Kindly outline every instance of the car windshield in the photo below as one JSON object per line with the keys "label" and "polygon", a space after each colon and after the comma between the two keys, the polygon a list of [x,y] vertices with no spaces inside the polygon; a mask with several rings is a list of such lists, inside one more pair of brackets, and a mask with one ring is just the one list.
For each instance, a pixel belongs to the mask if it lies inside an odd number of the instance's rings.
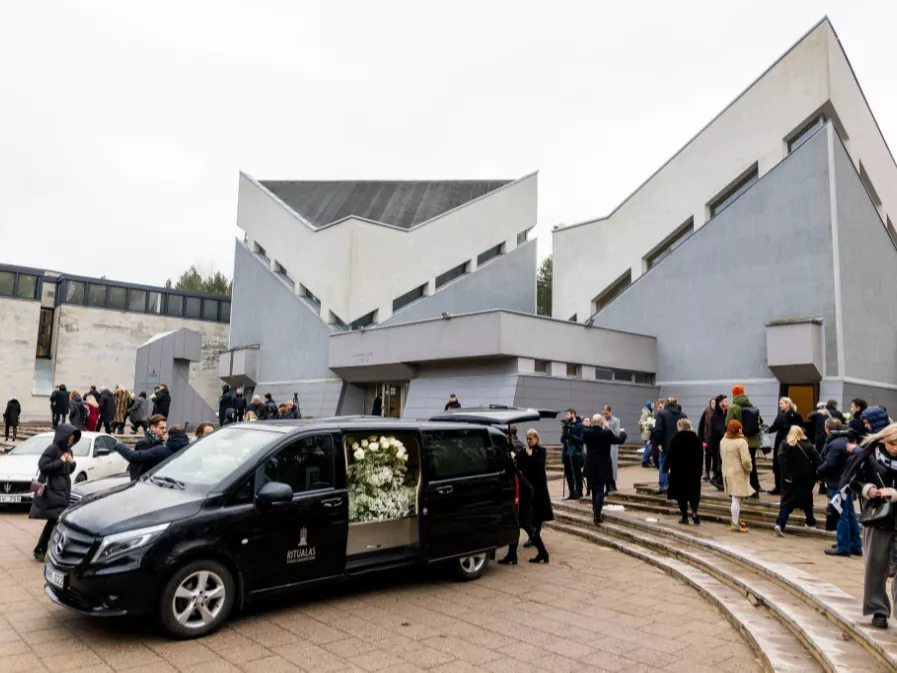
{"label": "car windshield", "polygon": [[[52,443],[53,437],[50,435],[39,435],[29,439],[12,449],[7,455],[24,456],[40,456]],[[75,443],[72,448],[75,457],[81,456],[82,457],[89,455],[90,443],[90,439],[84,438]]]}
{"label": "car windshield", "polygon": [[151,480],[160,484],[183,484],[210,488],[217,485],[248,462],[254,459],[282,434],[280,433],[234,427],[228,427],[217,431],[199,440],[177,454],[161,468],[152,473]]}

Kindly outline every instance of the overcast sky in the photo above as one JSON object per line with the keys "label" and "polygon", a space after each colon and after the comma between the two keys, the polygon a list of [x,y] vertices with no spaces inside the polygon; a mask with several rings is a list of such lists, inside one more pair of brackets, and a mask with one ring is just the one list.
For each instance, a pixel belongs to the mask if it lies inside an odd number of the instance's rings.
{"label": "overcast sky", "polygon": [[262,179],[515,178],[539,169],[539,252],[550,252],[550,227],[605,215],[827,13],[833,21],[890,147],[897,148],[897,61],[894,48],[897,3],[892,0],[720,2],[716,0],[600,2],[460,0],[441,2],[257,0],[159,1],[32,0],[0,3],[0,70],[2,77],[0,129],[0,261],[157,285],[195,263],[232,273],[238,170]]}

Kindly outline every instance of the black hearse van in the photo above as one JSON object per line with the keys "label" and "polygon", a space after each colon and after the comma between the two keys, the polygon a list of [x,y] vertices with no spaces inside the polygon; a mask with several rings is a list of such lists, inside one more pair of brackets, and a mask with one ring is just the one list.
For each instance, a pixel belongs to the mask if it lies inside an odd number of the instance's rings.
{"label": "black hearse van", "polygon": [[[50,541],[45,571],[46,593],[56,603],[92,616],[154,615],[172,636],[189,639],[210,633],[245,602],[317,583],[405,565],[451,563],[460,579],[471,580],[481,576],[493,551],[517,539],[517,485],[504,432],[495,426],[539,420],[539,411],[499,408],[442,413],[429,423],[364,417],[246,423],[227,426],[196,442],[136,481],[88,496],[64,512]],[[353,467],[380,445],[402,448],[399,455],[407,466],[407,508],[395,516],[365,522],[363,499],[378,496],[352,489]]]}

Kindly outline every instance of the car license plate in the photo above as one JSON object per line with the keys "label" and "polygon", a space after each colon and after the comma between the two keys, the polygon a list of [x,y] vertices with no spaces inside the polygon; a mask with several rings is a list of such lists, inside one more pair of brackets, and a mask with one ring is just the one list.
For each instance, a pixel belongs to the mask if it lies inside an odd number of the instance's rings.
{"label": "car license plate", "polygon": [[0,503],[22,503],[22,495],[0,495]]}
{"label": "car license plate", "polygon": [[61,589],[65,589],[65,585],[66,575],[52,568],[48,564],[45,568],[45,578],[48,583],[57,588]]}

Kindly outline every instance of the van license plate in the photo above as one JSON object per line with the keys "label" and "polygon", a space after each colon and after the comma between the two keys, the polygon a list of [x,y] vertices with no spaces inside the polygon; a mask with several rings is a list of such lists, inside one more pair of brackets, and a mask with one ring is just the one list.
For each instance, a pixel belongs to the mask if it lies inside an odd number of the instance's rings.
{"label": "van license plate", "polygon": [[0,495],[0,503],[22,503],[22,495]]}
{"label": "van license plate", "polygon": [[48,583],[57,588],[61,589],[65,589],[65,585],[66,575],[58,571],[47,565],[45,568],[45,578]]}

